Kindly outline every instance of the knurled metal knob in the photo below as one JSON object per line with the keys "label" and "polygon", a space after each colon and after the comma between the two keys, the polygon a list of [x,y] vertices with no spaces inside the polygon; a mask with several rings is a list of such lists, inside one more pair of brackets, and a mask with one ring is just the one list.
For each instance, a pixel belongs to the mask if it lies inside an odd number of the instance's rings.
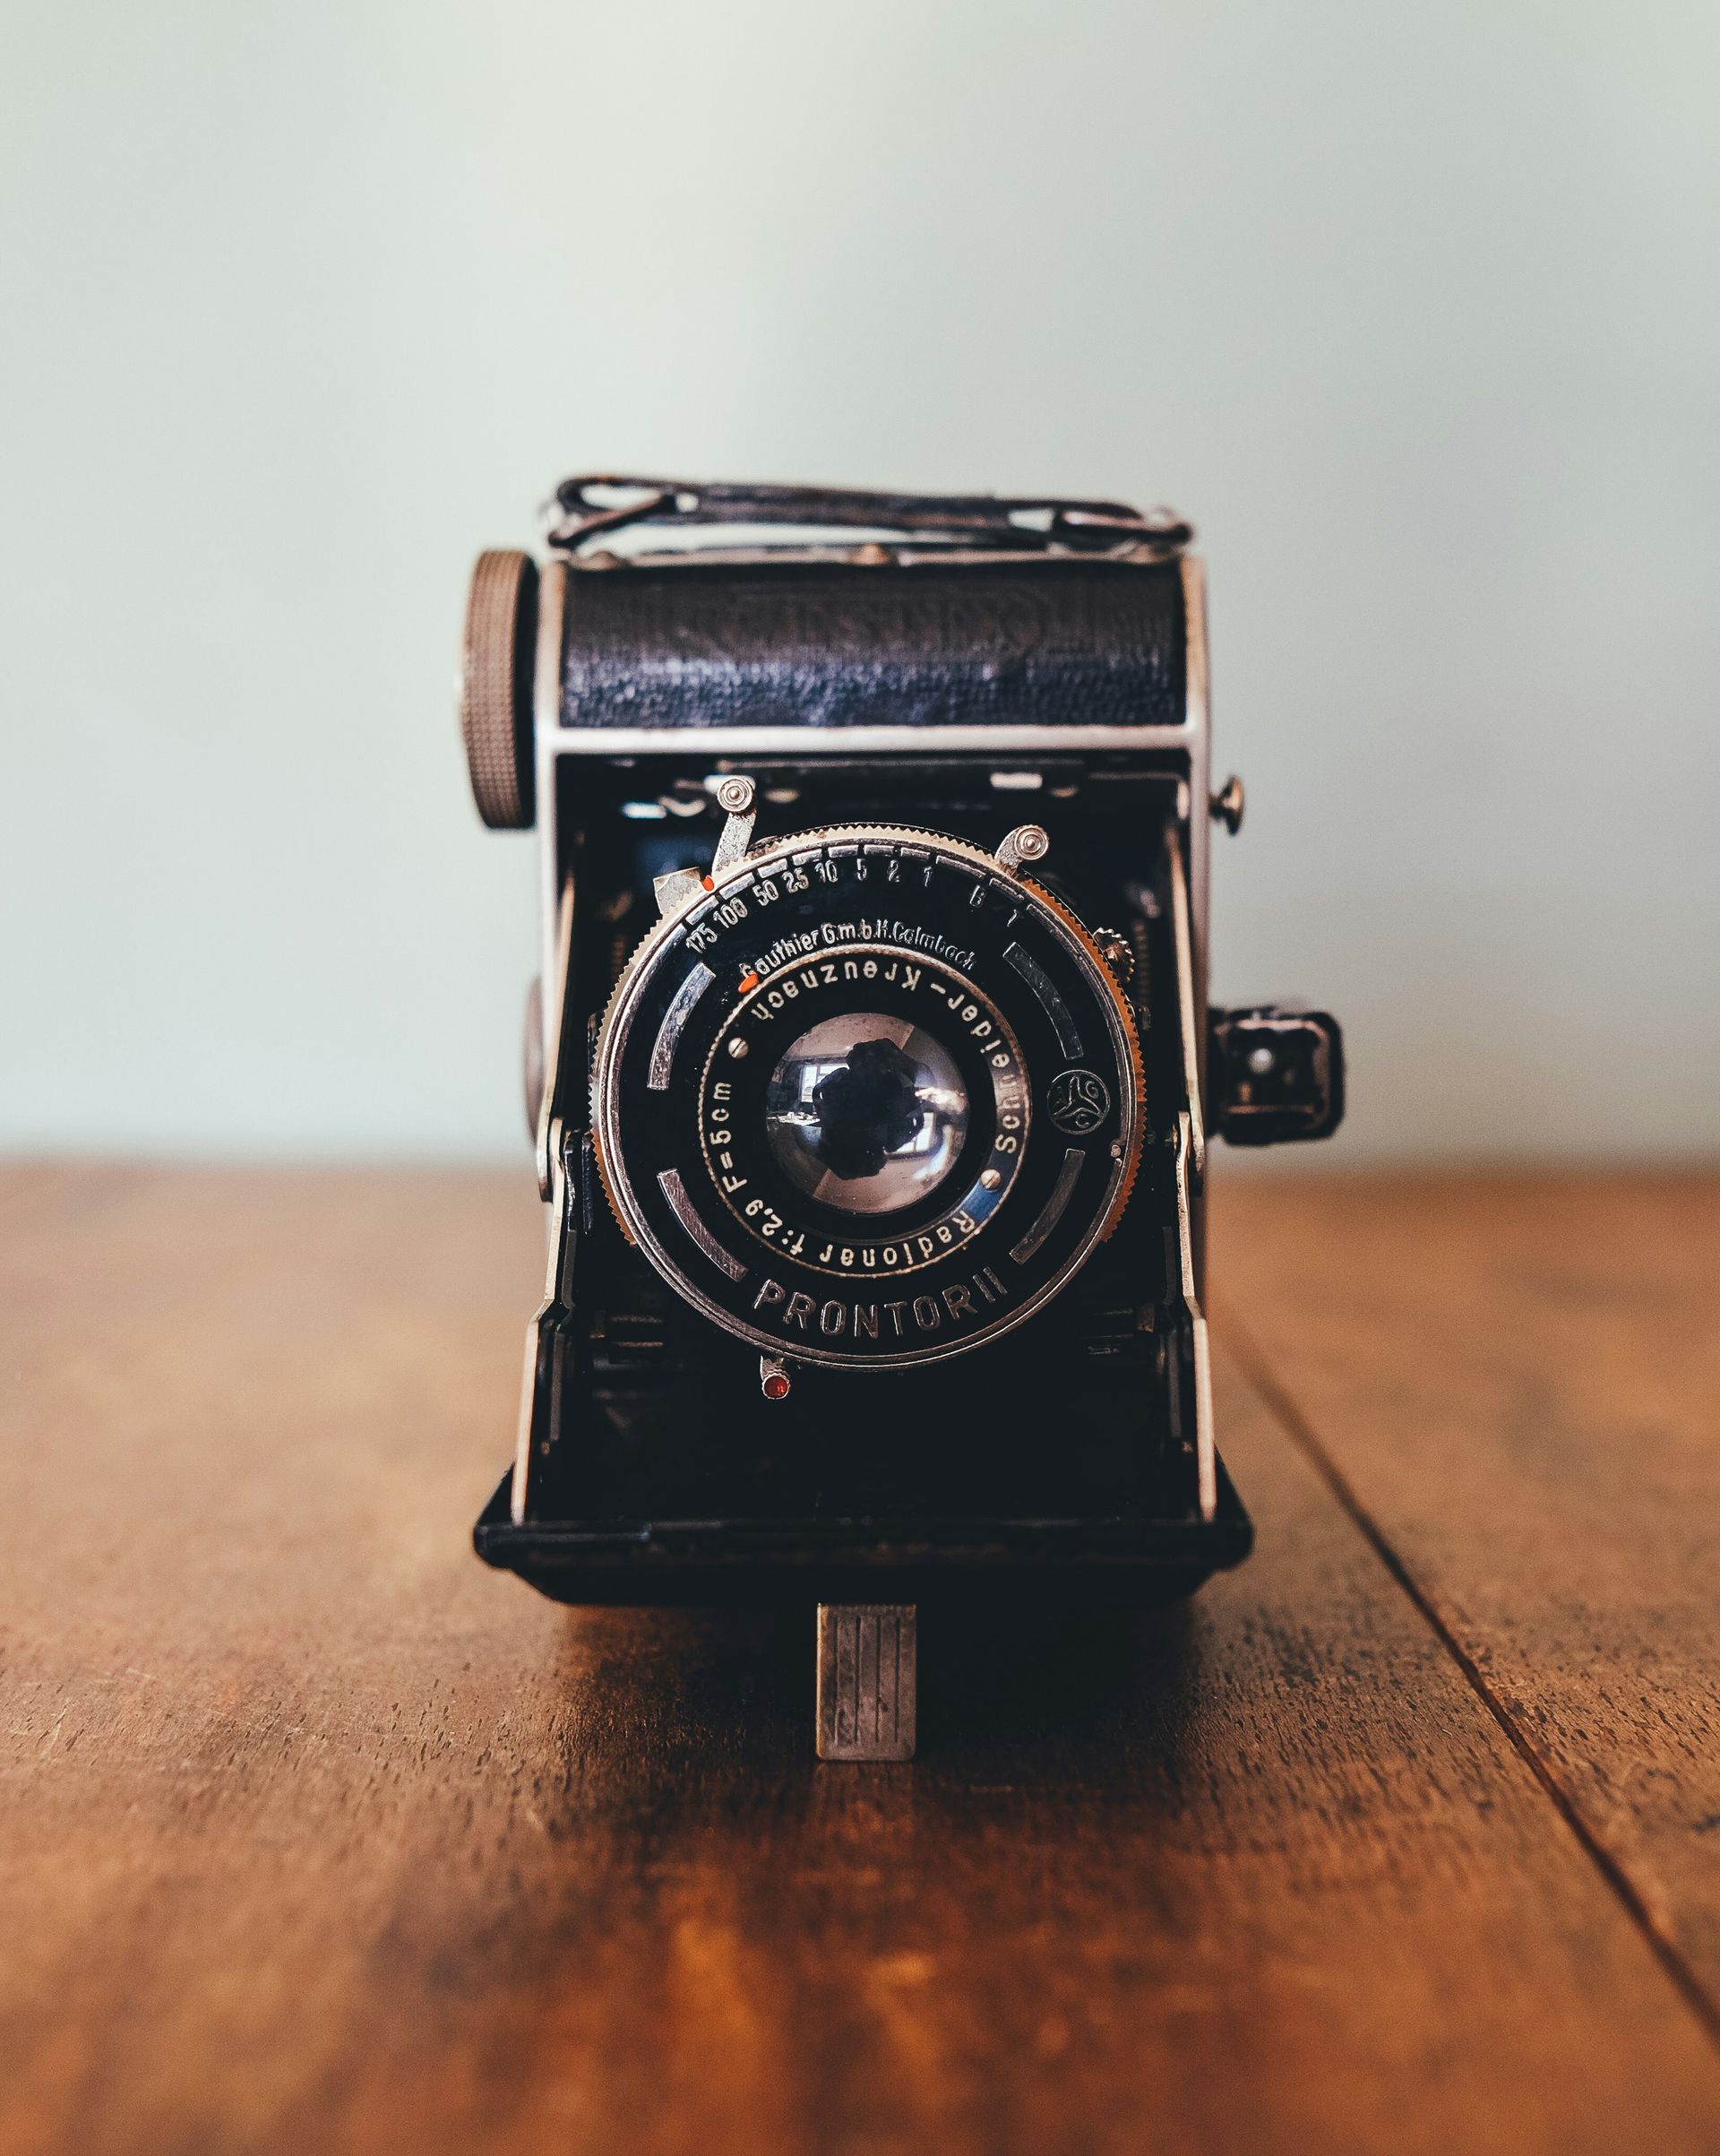
{"label": "knurled metal knob", "polygon": [[1098,927],[1093,930],[1094,941],[1101,956],[1120,983],[1125,985],[1131,979],[1135,966],[1135,953],[1130,941],[1122,932],[1113,928]]}
{"label": "knurled metal knob", "polygon": [[527,829],[534,823],[535,790],[532,737],[532,696],[538,573],[529,556],[517,550],[490,550],[478,556],[469,593],[462,654],[460,718],[473,795],[483,823],[494,829]]}

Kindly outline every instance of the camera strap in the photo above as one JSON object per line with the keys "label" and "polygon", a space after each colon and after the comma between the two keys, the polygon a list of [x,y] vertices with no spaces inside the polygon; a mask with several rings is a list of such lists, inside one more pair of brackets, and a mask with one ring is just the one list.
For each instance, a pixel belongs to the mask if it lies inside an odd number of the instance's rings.
{"label": "camera strap", "polygon": [[793,528],[799,544],[808,531],[911,539],[918,545],[1032,554],[1055,550],[1096,553],[1146,548],[1167,559],[1181,552],[1192,539],[1192,528],[1168,508],[1144,513],[1111,500],[918,494],[737,482],[709,483],[608,474],[585,474],[562,481],[546,510],[548,545],[572,555],[625,529],[646,526],[722,529]]}

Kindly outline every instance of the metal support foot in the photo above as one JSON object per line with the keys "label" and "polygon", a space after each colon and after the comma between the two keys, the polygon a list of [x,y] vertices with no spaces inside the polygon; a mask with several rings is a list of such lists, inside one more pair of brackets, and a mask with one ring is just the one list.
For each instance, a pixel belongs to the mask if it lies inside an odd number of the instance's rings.
{"label": "metal support foot", "polygon": [[914,1605],[819,1605],[816,1721],[817,1754],[821,1760],[846,1762],[905,1761],[914,1756],[916,1735],[916,1610]]}

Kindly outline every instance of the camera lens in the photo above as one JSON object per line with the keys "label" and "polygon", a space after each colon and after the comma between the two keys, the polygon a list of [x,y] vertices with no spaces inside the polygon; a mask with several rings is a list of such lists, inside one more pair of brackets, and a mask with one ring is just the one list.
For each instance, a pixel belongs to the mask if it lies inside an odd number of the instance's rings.
{"label": "camera lens", "polygon": [[1140,1151],[1141,1069],[1131,1012],[1102,953],[1038,889],[964,842],[929,832],[865,826],[796,836],[750,853],[689,888],[679,910],[666,913],[617,983],[599,1034],[592,1082],[599,1170],[619,1223],[675,1291],[735,1335],[811,1362],[886,1368],[942,1359],[1020,1323],[1060,1288],[1122,1213]]}
{"label": "camera lens", "polygon": [[800,1191],[838,1211],[868,1215],[893,1212],[917,1203],[933,1191],[954,1167],[968,1127],[969,1099],[954,1060],[942,1043],[907,1019],[873,1013],[852,1013],[828,1019],[802,1034],[781,1058],[770,1080],[765,1104],[768,1143],[778,1166]]}

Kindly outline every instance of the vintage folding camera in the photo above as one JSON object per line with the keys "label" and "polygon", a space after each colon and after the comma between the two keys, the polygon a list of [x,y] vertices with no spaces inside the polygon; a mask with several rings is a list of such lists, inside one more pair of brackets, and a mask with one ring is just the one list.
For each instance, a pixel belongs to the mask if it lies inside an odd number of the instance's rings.
{"label": "vintage folding camera", "polygon": [[540,831],[543,973],[528,1016],[527,1094],[550,1235],[546,1293],[529,1330],[516,1461],[475,1531],[479,1555],[569,1603],[791,1600],[817,1613],[816,1743],[823,1757],[901,1758],[914,1750],[917,1622],[956,1600],[1163,1602],[1246,1556],[1251,1529],[1216,1452],[1202,1281],[1208,1140],[1251,1145],[1326,1136],[1342,1115],[1342,1039],[1325,1013],[1207,1005],[1208,838],[1242,820],[1241,783],[1210,784],[1203,580],[1183,522],[1105,501],[1023,501],[580,477],[559,488],[542,567],[519,551],[479,557],[466,624],[462,720],[477,804],[487,824]]}

